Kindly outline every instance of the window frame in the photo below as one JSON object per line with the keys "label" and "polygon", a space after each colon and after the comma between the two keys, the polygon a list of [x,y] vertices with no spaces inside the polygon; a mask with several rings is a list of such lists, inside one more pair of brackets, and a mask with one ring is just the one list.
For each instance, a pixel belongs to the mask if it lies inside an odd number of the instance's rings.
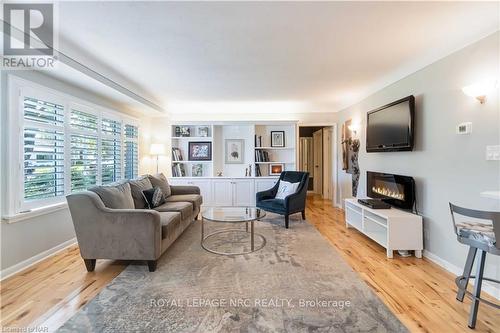
{"label": "window frame", "polygon": [[[5,174],[9,176],[6,182],[6,192],[12,194],[6,196],[5,208],[1,215],[10,217],[26,212],[44,209],[50,206],[57,206],[66,203],[65,196],[71,193],[71,134],[89,134],[89,132],[71,128],[70,122],[72,109],[92,114],[98,116],[98,127],[96,135],[98,139],[97,185],[102,184],[101,138],[120,138],[121,147],[120,158],[121,156],[120,179],[124,179],[124,163],[125,125],[132,125],[140,128],[138,119],[111,109],[106,108],[67,94],[9,74],[7,78],[7,88],[8,94],[6,122],[7,126],[6,131]],[[64,139],[64,195],[41,199],[31,200],[24,200],[25,185],[24,180],[24,128],[26,123],[34,124],[24,119],[24,97],[31,97],[63,106],[64,118],[63,126],[41,124],[35,124],[39,127],[62,130]],[[112,136],[102,135],[102,117],[120,122],[120,134]]]}
{"label": "window frame", "polygon": [[[125,167],[125,157],[126,147],[128,142],[135,143],[137,146],[137,170],[139,167],[139,137],[140,133],[138,124],[130,123],[128,123],[123,125],[123,138],[122,143],[123,141],[122,154],[122,168],[123,176],[125,177],[126,172]],[[138,134],[137,137],[133,138],[128,138],[126,135],[126,126],[129,125],[137,127]],[[134,176],[138,176],[138,173],[137,175]],[[132,172],[134,171],[133,169]]]}

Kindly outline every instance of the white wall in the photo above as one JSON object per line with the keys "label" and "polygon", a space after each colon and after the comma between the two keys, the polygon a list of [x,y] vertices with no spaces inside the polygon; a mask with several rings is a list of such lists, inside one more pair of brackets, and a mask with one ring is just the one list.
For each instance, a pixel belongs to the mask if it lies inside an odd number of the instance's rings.
{"label": "white wall", "polygon": [[[424,227],[425,249],[456,267],[463,267],[467,248],[456,241],[450,218],[448,203],[452,202],[467,207],[479,209],[499,209],[500,202],[479,196],[482,191],[500,189],[500,161],[485,161],[485,145],[500,145],[500,119],[498,91],[489,96],[486,104],[481,105],[476,99],[463,95],[461,88],[484,78],[497,76],[499,72],[499,33],[496,33],[445,58],[375,93],[359,103],[338,113],[339,125],[351,118],[362,123],[361,144],[359,159],[361,175],[358,191],[358,197],[366,194],[366,170],[400,174],[413,176],[416,181],[418,211],[424,216]],[[366,153],[364,131],[366,119],[366,112],[411,94],[416,97],[416,142],[414,152]],[[351,196],[351,176],[340,170],[339,175],[339,197],[343,199]],[[487,260],[487,273],[500,279],[500,257],[490,256]],[[468,121],[472,122],[472,135],[455,135],[455,125]],[[341,165],[341,152],[338,156]],[[340,130],[338,140],[340,148]]]}
{"label": "white wall", "polygon": [[171,123],[168,116],[163,117],[144,117],[140,119],[139,150],[139,175],[148,174],[155,174],[157,165],[156,157],[149,155],[149,151],[151,143],[161,143],[165,144],[166,154],[165,156],[159,156],[158,163],[159,172],[162,172],[167,175],[171,175]]}
{"label": "white wall", "polygon": [[[20,263],[72,240],[75,236],[74,230],[68,208],[13,223],[0,222],[0,229],[1,252],[0,257],[0,269],[4,272],[10,272],[9,268],[15,268]],[[6,117],[8,110],[7,74],[11,74],[47,87],[105,107],[117,109],[116,104],[73,86],[55,79],[39,72],[27,71],[1,71],[1,107],[0,157],[0,193],[4,193],[0,196],[0,210],[5,207],[5,201],[8,194],[4,194],[6,187],[5,179],[13,165],[6,159],[5,152],[6,133],[5,129]]]}

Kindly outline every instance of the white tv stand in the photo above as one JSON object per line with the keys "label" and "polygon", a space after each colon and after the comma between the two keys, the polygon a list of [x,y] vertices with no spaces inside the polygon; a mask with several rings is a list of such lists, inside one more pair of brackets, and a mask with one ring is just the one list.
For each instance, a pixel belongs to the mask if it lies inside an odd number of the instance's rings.
{"label": "white tv stand", "polygon": [[387,253],[387,258],[393,258],[393,250],[413,250],[417,258],[422,258],[423,242],[423,226],[422,217],[418,215],[394,208],[388,209],[372,209],[357,202],[356,198],[351,199],[345,199],[345,212],[346,228],[352,226],[385,248]]}

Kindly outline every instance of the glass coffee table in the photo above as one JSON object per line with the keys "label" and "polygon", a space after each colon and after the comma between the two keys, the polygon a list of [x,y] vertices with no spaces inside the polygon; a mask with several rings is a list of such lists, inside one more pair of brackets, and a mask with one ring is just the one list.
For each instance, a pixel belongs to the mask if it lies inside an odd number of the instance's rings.
{"label": "glass coffee table", "polygon": [[[251,253],[262,249],[266,243],[266,239],[260,234],[254,233],[254,222],[263,218],[266,214],[264,211],[255,207],[208,207],[202,212],[201,231],[201,244],[202,248],[211,253],[223,255],[238,255]],[[243,233],[247,236],[250,235],[250,249],[237,252],[233,252],[219,251],[207,245],[207,241],[221,235],[228,234],[230,233]],[[238,225],[245,224],[245,229],[237,228],[227,228],[213,232],[205,236],[205,222],[216,223],[223,223],[233,225]],[[255,240],[257,236],[261,240],[256,247]],[[227,243],[232,241],[227,238],[222,240]]]}

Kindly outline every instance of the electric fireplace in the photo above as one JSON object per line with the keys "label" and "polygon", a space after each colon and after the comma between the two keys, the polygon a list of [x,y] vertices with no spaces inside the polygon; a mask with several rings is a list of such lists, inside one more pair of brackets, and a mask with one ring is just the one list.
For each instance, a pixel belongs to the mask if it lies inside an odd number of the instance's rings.
{"label": "electric fireplace", "polygon": [[399,175],[382,173],[367,171],[367,196],[375,199],[379,199],[391,205],[404,209],[412,209],[415,201],[415,186],[414,179],[411,177]]}

